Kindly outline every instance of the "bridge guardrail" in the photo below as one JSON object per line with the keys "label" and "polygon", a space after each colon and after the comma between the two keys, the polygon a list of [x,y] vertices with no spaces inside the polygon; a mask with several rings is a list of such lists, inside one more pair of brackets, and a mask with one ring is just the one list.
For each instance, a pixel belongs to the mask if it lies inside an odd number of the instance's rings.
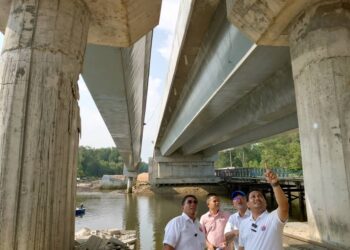
{"label": "bridge guardrail", "polygon": [[[215,172],[216,176],[223,178],[223,179],[232,177],[251,178],[261,178],[264,176],[265,168],[231,168],[229,169],[216,169]],[[275,172],[278,176],[280,178],[302,178],[303,176],[302,170],[298,170],[298,171],[282,168],[280,168],[275,167],[270,169]]]}

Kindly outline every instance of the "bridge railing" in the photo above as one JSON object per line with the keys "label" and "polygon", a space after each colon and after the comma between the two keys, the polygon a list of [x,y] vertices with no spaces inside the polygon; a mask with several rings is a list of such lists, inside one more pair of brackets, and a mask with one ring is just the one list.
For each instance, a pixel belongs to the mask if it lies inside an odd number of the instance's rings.
{"label": "bridge railing", "polygon": [[[229,178],[263,178],[265,170],[264,168],[227,168],[223,169],[216,169],[215,172],[216,176],[218,176],[224,179]],[[278,176],[280,178],[301,178],[303,177],[302,170],[297,171],[284,168],[279,168],[275,167],[277,168],[271,168],[271,170],[275,172]]]}

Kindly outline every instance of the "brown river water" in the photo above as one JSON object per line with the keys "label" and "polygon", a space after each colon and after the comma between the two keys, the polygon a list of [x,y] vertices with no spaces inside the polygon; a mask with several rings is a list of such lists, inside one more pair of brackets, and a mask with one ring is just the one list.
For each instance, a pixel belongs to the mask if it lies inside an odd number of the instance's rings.
{"label": "brown river water", "polygon": [[[137,230],[138,240],[137,250],[161,250],[165,224],[172,218],[181,214],[181,200],[184,195],[166,195],[162,194],[148,195],[143,195],[127,194],[115,191],[113,192],[94,192],[78,193],[77,198],[77,206],[83,203],[86,208],[86,214],[82,217],[76,217],[75,228],[75,232],[84,227],[94,230],[99,229],[108,229],[113,228],[131,230]],[[230,198],[221,196],[221,209],[234,213]],[[199,201],[198,210],[198,218],[208,210],[205,201],[205,197],[198,197]]]}

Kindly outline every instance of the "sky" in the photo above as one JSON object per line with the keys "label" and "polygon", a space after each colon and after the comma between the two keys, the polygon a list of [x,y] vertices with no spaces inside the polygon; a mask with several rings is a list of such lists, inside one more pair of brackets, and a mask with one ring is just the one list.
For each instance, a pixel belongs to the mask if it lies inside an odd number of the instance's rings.
{"label": "sky", "polygon": [[[160,111],[168,68],[174,34],[175,27],[178,14],[180,0],[163,0],[159,25],[154,30],[153,35],[150,70],[148,86],[148,91],[146,108],[145,121],[146,125],[144,127],[141,156],[143,162],[148,162],[148,158],[153,156],[154,142],[156,138],[158,125],[160,118]],[[107,147],[114,147],[116,146],[87,88],[81,76],[79,80],[80,99],[79,104],[81,113],[82,129],[82,133],[80,141],[80,146],[89,146],[94,148]],[[3,41],[3,35],[0,31],[0,46],[2,49]]]}

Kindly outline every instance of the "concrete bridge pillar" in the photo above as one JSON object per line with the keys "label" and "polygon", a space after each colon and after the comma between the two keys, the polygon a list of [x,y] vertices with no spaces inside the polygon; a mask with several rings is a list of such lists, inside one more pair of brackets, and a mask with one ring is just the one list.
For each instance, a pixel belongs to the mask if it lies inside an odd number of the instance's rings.
{"label": "concrete bridge pillar", "polygon": [[74,221],[76,170],[80,123],[79,109],[77,101],[79,97],[77,82],[82,66],[88,31],[90,13],[83,0],[13,0],[6,29],[0,64],[0,249],[15,249],[20,250],[43,249],[74,249]]}
{"label": "concrete bridge pillar", "polygon": [[295,88],[302,153],[305,184],[308,220],[313,238],[342,246],[350,246],[350,115],[350,1],[323,1],[304,10],[295,20],[292,26],[289,40]]}
{"label": "concrete bridge pillar", "polygon": [[128,178],[127,181],[127,193],[132,193],[132,190],[134,178],[131,176],[126,177]]}
{"label": "concrete bridge pillar", "polygon": [[306,1],[286,0],[264,0],[258,1],[236,0],[227,0],[228,17],[233,24],[238,27],[255,42],[260,45],[277,45],[290,46],[301,145],[307,208],[311,237],[316,240],[328,243],[337,247],[349,247],[350,241],[350,111],[350,0],[310,0]]}
{"label": "concrete bridge pillar", "polygon": [[150,161],[149,166],[150,183],[153,185],[182,184],[213,184],[219,182],[220,178],[215,176],[214,161],[209,159],[205,159],[200,155],[196,155],[186,156],[179,154],[174,154],[170,157],[162,156],[159,150],[155,150],[154,156],[152,160]]}
{"label": "concrete bridge pillar", "polygon": [[126,192],[128,193],[132,193],[132,188],[137,177],[137,172],[135,172],[129,171],[129,170],[125,164],[123,170],[123,175],[127,177],[127,187]]}

